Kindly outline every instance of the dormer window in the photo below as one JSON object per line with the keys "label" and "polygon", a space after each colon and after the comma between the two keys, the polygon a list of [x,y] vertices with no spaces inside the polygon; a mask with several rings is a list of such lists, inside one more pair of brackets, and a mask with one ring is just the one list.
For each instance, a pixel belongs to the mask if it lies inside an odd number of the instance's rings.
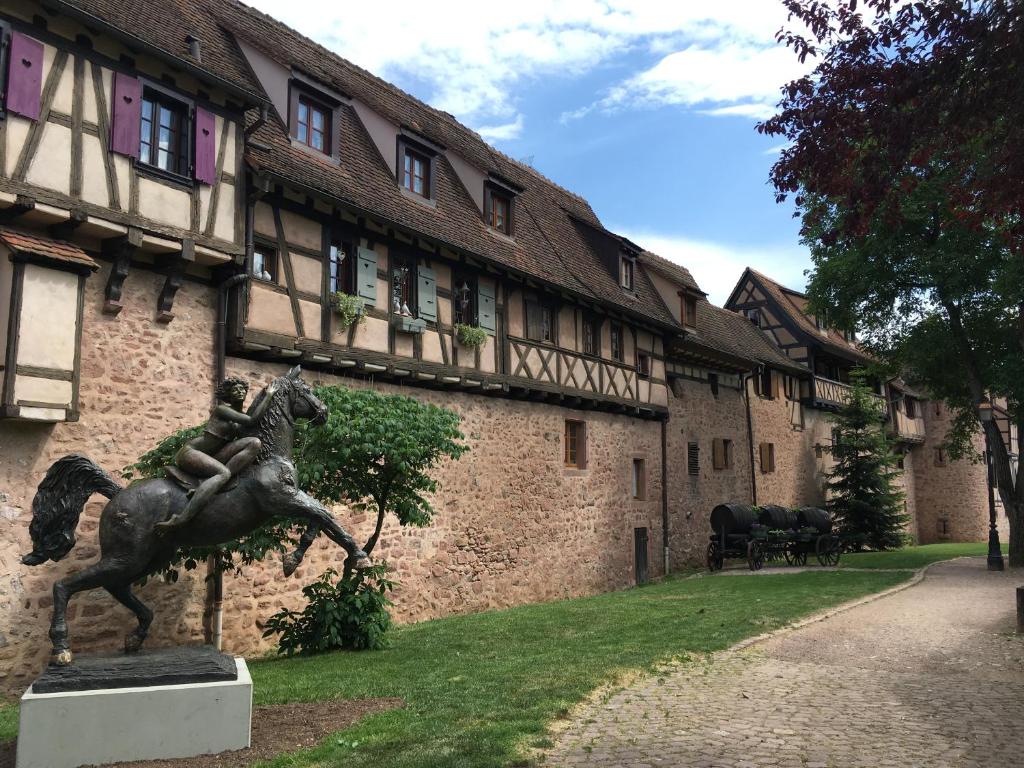
{"label": "dormer window", "polygon": [[428,199],[432,198],[431,187],[431,162],[429,158],[405,145],[402,155],[401,178],[402,187],[415,194]]}
{"label": "dormer window", "polygon": [[334,110],[326,101],[318,98],[307,90],[306,87],[300,88],[292,84],[290,110],[290,135],[294,142],[326,155],[332,155],[333,138],[332,133]]}
{"label": "dormer window", "polygon": [[761,314],[760,309],[756,308],[751,309],[747,309],[744,313],[748,320],[756,327],[761,328]]}
{"label": "dormer window", "polygon": [[330,135],[329,131],[330,117],[330,110],[318,104],[304,94],[298,97],[296,121],[296,140],[314,149],[326,154],[330,154]]}
{"label": "dormer window", "polygon": [[682,297],[682,317],[684,326],[691,328],[697,328],[697,297],[684,294]]}
{"label": "dormer window", "polygon": [[634,260],[627,256],[620,256],[620,286],[627,290],[633,290],[634,286]]}

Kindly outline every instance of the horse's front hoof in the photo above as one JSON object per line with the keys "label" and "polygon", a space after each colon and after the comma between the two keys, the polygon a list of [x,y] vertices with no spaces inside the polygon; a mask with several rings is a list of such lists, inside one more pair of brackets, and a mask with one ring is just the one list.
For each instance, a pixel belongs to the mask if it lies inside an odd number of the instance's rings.
{"label": "horse's front hoof", "polygon": [[125,636],[124,647],[125,654],[130,654],[138,652],[141,648],[145,639],[145,636],[141,636],[136,632],[131,632]]}
{"label": "horse's front hoof", "polygon": [[58,666],[69,666],[73,660],[73,653],[68,649],[54,649],[51,656],[51,663]]}
{"label": "horse's front hoof", "polygon": [[299,557],[294,553],[286,553],[282,559],[283,572],[285,577],[290,577],[297,569],[301,561]]}

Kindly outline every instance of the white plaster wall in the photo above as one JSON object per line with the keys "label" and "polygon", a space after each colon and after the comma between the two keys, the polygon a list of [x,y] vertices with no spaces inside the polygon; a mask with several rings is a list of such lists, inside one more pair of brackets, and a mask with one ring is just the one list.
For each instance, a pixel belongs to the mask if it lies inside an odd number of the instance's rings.
{"label": "white plaster wall", "polygon": [[78,276],[70,273],[46,268],[26,263],[24,272],[22,306],[19,330],[18,364],[69,370],[74,368],[77,309]]}

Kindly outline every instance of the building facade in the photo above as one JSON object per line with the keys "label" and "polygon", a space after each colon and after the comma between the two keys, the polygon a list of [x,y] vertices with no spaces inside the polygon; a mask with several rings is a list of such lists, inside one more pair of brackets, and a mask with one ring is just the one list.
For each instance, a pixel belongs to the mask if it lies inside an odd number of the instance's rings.
{"label": "building facade", "polygon": [[[843,378],[862,353],[799,312],[788,320],[766,278],[748,271],[726,309],[711,305],[688,271],[607,230],[586,201],[487,145],[473,131],[249,7],[227,0],[206,3],[87,0],[41,4],[0,0],[3,111],[0,140],[0,682],[10,692],[30,681],[49,653],[45,634],[52,581],[96,559],[99,498],[85,506],[78,545],[64,561],[39,568],[23,567],[34,489],[52,461],[72,451],[88,454],[111,472],[126,466],[173,430],[204,420],[216,382],[239,374],[257,387],[299,362],[308,380],[405,394],[458,411],[470,450],[460,461],[439,467],[436,522],[427,529],[387,528],[375,555],[396,568],[396,616],[405,621],[616,589],[704,559],[708,511],[720,502],[821,503],[830,411],[841,403]],[[944,513],[954,491],[938,489],[926,457],[941,441],[941,422],[913,390],[882,383],[880,391],[908,448],[906,481],[921,540],[980,538],[985,515],[975,506]],[[252,655],[268,650],[259,623],[282,606],[299,604],[301,585],[339,561],[335,548],[316,545],[294,578],[284,579],[276,560],[225,578],[224,645]],[[150,581],[139,593],[158,613],[151,635],[155,643],[201,642],[212,607],[200,568],[171,585]],[[128,613],[105,593],[85,593],[71,603],[71,632],[81,650],[116,648]],[[342,506],[337,513],[358,538],[372,523]],[[948,481],[983,495],[975,470]],[[360,322],[338,310],[360,306]]]}

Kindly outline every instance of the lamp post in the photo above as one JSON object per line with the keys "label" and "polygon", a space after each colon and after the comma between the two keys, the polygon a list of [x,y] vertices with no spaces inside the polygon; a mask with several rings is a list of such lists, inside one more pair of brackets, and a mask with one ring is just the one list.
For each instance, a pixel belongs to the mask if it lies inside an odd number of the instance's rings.
{"label": "lamp post", "polygon": [[985,452],[987,475],[987,485],[990,525],[989,534],[989,543],[987,561],[988,570],[997,571],[1005,570],[996,523],[996,517],[992,453],[990,446],[988,430],[984,426],[993,421],[993,408],[990,400],[986,397],[978,404],[979,417],[982,423],[985,439]]}

